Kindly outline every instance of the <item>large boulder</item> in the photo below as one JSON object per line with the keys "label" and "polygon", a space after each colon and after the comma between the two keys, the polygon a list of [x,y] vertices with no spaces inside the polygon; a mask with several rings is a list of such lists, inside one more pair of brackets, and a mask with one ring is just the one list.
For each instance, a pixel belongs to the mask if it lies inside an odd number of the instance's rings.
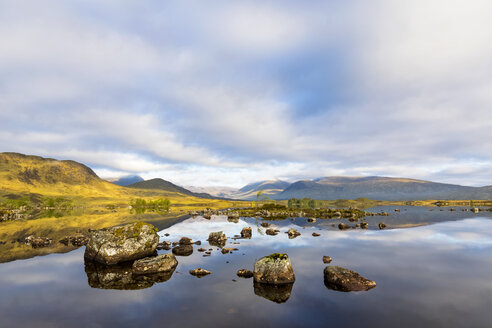
{"label": "large boulder", "polygon": [[283,284],[292,283],[295,281],[295,277],[293,269],[290,261],[287,254],[274,253],[268,256],[266,256],[257,261],[254,266],[254,281],[261,283],[276,284]]}
{"label": "large boulder", "polygon": [[326,287],[333,290],[348,292],[353,291],[366,291],[375,287],[377,282],[365,278],[356,272],[339,266],[327,266],[324,270],[324,282]]}
{"label": "large boulder", "polygon": [[155,251],[159,241],[159,237],[156,229],[153,225],[142,222],[134,223],[96,231],[92,232],[87,243],[84,257],[88,259],[94,260],[104,264],[110,265],[122,262],[134,260],[152,255]]}
{"label": "large boulder", "polygon": [[155,273],[168,272],[174,270],[178,263],[178,262],[173,254],[165,254],[154,257],[148,257],[143,259],[137,260],[133,263],[132,270],[133,274],[151,274]]}

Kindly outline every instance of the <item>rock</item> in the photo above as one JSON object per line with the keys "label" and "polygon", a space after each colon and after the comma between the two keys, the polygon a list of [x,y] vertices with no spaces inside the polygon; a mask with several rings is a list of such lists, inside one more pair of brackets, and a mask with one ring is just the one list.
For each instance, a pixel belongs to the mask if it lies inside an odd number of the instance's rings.
{"label": "rock", "polygon": [[191,238],[186,237],[182,237],[179,241],[179,245],[191,245],[193,242]]}
{"label": "rock", "polygon": [[479,209],[478,208],[474,208],[471,210],[475,213],[479,213]]}
{"label": "rock", "polygon": [[368,229],[368,225],[369,226],[367,222],[361,222],[360,225],[361,228],[364,229]]}
{"label": "rock", "polygon": [[380,222],[382,223],[379,223],[378,228],[382,230],[382,229],[386,228],[386,224],[384,222]]}
{"label": "rock", "polygon": [[266,234],[269,235],[275,235],[279,234],[274,230],[275,229],[269,228],[266,230]]}
{"label": "rock", "polygon": [[316,222],[316,218],[309,218],[308,217],[307,222]]}
{"label": "rock", "polygon": [[174,270],[178,263],[174,255],[172,254],[165,254],[154,257],[149,257],[134,261],[132,266],[132,270],[133,274],[149,274],[167,272]]}
{"label": "rock", "polygon": [[295,229],[291,228],[290,228],[287,233],[289,238],[291,239],[295,238],[300,235],[302,234],[300,233]]}
{"label": "rock", "polygon": [[312,235],[313,237],[317,237],[321,235],[320,234],[315,232],[313,232]]}
{"label": "rock", "polygon": [[86,246],[84,257],[90,259],[109,265],[111,264],[138,259],[152,255],[155,251],[158,244],[159,238],[157,234],[157,230],[153,225],[142,222],[137,222],[130,224],[115,227],[105,230],[99,230],[92,233]]}
{"label": "rock", "polygon": [[262,222],[261,225],[261,226],[266,228],[270,226],[270,223],[266,222]]}
{"label": "rock", "polygon": [[333,290],[346,292],[353,291],[366,291],[375,287],[376,283],[370,280],[363,277],[356,272],[339,266],[327,266],[324,270],[324,282],[326,287]]}
{"label": "rock", "polygon": [[227,240],[227,239],[226,235],[221,231],[217,232],[211,232],[209,235],[208,241],[211,246],[223,247],[225,244]]}
{"label": "rock", "polygon": [[200,252],[204,252],[207,250],[203,248],[198,248],[198,250],[196,251]]}
{"label": "rock", "polygon": [[178,256],[188,256],[192,254],[193,252],[193,246],[191,245],[179,245],[181,246],[177,246],[172,249],[172,253]]}
{"label": "rock", "polygon": [[332,258],[328,256],[323,256],[323,263],[327,264],[332,262]]}
{"label": "rock", "polygon": [[203,277],[203,276],[211,274],[212,272],[201,268],[197,268],[189,271],[190,274],[199,278]]}
{"label": "rock", "polygon": [[342,223],[341,222],[338,226],[339,229],[342,230],[350,229],[351,227],[352,226]]}
{"label": "rock", "polygon": [[193,243],[196,245],[201,245],[201,241],[197,241]]}
{"label": "rock", "polygon": [[244,278],[249,278],[253,277],[253,272],[249,270],[245,269],[241,269],[237,271],[237,276]]}
{"label": "rock", "polygon": [[24,241],[25,243],[32,246],[32,248],[38,248],[45,247],[51,245],[52,241],[52,239],[43,237],[39,237],[32,235],[29,236],[24,239]]}
{"label": "rock", "polygon": [[241,237],[244,238],[251,238],[252,236],[252,228],[250,227],[244,227],[241,231]]}
{"label": "rock", "polygon": [[254,292],[256,295],[276,303],[283,303],[287,302],[290,297],[293,287],[293,283],[281,284],[269,284],[254,282],[253,287],[254,285]]}
{"label": "rock", "polygon": [[287,254],[274,253],[264,257],[257,261],[254,266],[254,280],[260,283],[279,284],[292,283],[295,281],[295,277],[294,272]]}

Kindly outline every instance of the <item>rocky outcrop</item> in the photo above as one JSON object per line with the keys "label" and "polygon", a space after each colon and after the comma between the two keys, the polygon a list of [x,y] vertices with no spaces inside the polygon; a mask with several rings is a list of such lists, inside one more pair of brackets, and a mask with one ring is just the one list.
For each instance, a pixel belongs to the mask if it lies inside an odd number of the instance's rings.
{"label": "rocky outcrop", "polygon": [[89,240],[86,246],[84,257],[105,264],[109,265],[132,260],[138,259],[152,255],[155,251],[159,241],[159,237],[157,234],[157,230],[152,224],[141,222],[134,223],[96,231],[91,233]]}
{"label": "rocky outcrop", "polygon": [[221,231],[217,232],[211,232],[209,235],[208,241],[210,245],[218,247],[224,247],[227,240],[227,239],[226,235]]}
{"label": "rocky outcrop", "polygon": [[276,303],[283,303],[287,302],[290,297],[293,286],[293,283],[281,284],[266,284],[262,283],[254,282],[254,292],[256,295]]}
{"label": "rocky outcrop", "polygon": [[336,266],[327,266],[324,270],[324,282],[326,287],[333,290],[340,291],[348,292],[353,291],[366,291],[375,287],[376,283],[375,282],[363,277],[356,272],[342,267]]}
{"label": "rocky outcrop", "polygon": [[150,274],[166,272],[172,271],[177,267],[178,262],[173,254],[164,254],[154,257],[149,257],[138,260],[135,261],[132,266],[132,270],[133,274]]}
{"label": "rocky outcrop", "polygon": [[197,268],[189,271],[190,274],[199,278],[203,277],[203,276],[211,274],[212,272],[201,268]]}
{"label": "rocky outcrop", "polygon": [[266,256],[257,261],[254,266],[254,280],[259,283],[278,284],[294,283],[295,277],[293,269],[290,261],[287,254],[274,253],[268,256]]}
{"label": "rocky outcrop", "polygon": [[244,227],[241,231],[241,237],[244,238],[251,238],[252,236],[252,228],[250,227]]}

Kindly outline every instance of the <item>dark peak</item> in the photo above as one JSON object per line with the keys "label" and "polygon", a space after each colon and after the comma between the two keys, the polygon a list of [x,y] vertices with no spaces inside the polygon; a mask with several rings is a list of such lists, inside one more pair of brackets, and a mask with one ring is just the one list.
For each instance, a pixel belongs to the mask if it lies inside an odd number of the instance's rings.
{"label": "dark peak", "polygon": [[111,182],[118,185],[123,186],[128,186],[135,183],[144,181],[145,180],[141,177],[137,175],[128,175],[112,181]]}

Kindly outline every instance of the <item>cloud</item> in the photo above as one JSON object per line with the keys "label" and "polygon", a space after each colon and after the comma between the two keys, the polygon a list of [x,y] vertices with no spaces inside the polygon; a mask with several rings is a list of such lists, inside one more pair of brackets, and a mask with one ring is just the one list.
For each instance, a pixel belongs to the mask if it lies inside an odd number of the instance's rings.
{"label": "cloud", "polygon": [[0,3],[0,145],[2,149],[61,158],[70,156],[91,166],[103,175],[137,173],[147,177],[159,175],[181,184],[221,184],[238,185],[262,178],[278,177],[294,179],[334,174],[403,176],[477,185],[492,184],[488,168],[492,160],[492,146],[484,141],[492,139],[492,96],[489,91],[492,86],[492,29],[487,15],[492,5],[484,0],[466,2],[437,0],[396,3],[390,0],[339,2],[312,1],[308,3],[290,0],[282,3],[254,1],[237,3],[215,0],[204,3],[196,0],[156,2],[75,1],[70,3],[51,0],[42,4],[22,1]]}

